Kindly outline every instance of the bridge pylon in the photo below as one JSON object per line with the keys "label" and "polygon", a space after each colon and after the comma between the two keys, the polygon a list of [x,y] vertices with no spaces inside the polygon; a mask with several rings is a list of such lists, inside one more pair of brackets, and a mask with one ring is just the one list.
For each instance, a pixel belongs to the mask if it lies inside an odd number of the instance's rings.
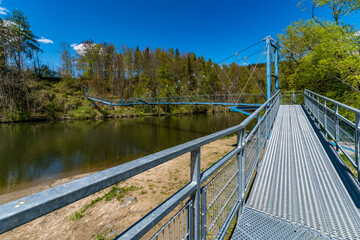
{"label": "bridge pylon", "polygon": [[[268,36],[264,39],[266,39],[266,67],[267,87],[267,99],[270,99],[273,94],[273,92],[277,92],[279,89],[279,59],[280,61],[279,44],[270,36]],[[274,91],[272,91],[272,81],[273,77],[275,82],[274,87]],[[272,67],[272,63],[274,63],[274,72],[272,68]]]}

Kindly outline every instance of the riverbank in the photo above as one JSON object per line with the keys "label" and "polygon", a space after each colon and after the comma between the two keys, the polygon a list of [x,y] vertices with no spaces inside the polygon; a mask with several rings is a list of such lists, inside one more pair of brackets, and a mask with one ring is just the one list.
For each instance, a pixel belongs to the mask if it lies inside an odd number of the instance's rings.
{"label": "riverbank", "polygon": [[[217,112],[230,111],[226,108],[217,106],[184,106],[176,105],[148,106],[144,105],[140,106],[127,107],[96,105],[92,102],[84,97],[84,90],[80,82],[75,86],[70,86],[64,82],[53,83],[46,81],[41,81],[33,83],[37,86],[32,92],[33,102],[28,104],[36,106],[32,111],[23,109],[23,111],[11,109],[3,109],[0,113],[0,123],[28,122],[45,121],[87,120],[130,118],[146,116],[158,116],[175,115],[199,113],[212,112]],[[108,96],[115,100],[119,98],[115,96]]]}
{"label": "riverbank", "polygon": [[[111,187],[83,199],[44,216],[4,234],[0,235],[0,239],[46,239],[50,238],[61,239],[112,239],[117,235],[126,229],[157,206],[166,199],[184,186],[190,179],[190,154],[186,154]],[[236,136],[221,139],[204,146],[201,150],[201,167],[202,171],[209,167],[233,148],[236,141]],[[24,192],[0,196],[0,202],[11,200],[16,197],[30,194],[56,186],[90,174],[89,173],[50,182],[42,184],[36,187],[29,189]]]}

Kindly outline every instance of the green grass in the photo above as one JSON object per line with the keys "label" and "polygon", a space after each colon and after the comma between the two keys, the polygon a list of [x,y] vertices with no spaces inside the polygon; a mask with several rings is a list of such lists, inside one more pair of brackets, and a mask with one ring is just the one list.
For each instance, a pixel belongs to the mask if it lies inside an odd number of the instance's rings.
{"label": "green grass", "polygon": [[80,210],[75,212],[70,218],[73,221],[81,219],[85,214],[86,211],[91,208],[104,199],[106,201],[110,201],[116,198],[119,202],[120,201],[125,197],[125,194],[136,189],[135,188],[134,186],[128,187],[121,187],[113,186],[110,190],[110,191],[101,196],[94,199],[89,203],[83,206]]}
{"label": "green grass", "polygon": [[358,173],[356,169],[355,169],[351,163],[344,154],[340,154],[341,158],[343,159],[345,163],[349,168],[355,177],[358,178]]}
{"label": "green grass", "polygon": [[109,240],[109,239],[104,237],[102,234],[98,234],[96,238],[96,240]]}

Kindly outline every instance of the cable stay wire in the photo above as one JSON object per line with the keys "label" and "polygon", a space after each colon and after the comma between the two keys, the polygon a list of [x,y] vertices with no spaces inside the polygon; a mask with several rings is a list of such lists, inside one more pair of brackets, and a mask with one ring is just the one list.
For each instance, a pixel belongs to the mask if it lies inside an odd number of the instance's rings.
{"label": "cable stay wire", "polygon": [[327,74],[340,81],[344,84],[356,91],[360,93],[360,90],[357,89],[343,80],[335,76],[327,71],[326,72]]}
{"label": "cable stay wire", "polygon": [[238,99],[237,99],[236,103],[238,103],[243,93],[246,88],[248,83],[249,83],[249,81],[252,77],[252,76],[258,65],[261,59],[262,58],[265,51],[267,47],[267,45],[263,50],[258,60],[251,73],[245,85],[240,94]]}
{"label": "cable stay wire", "polygon": [[206,92],[199,80],[196,76],[195,72],[193,75],[197,81],[200,87],[203,91],[205,94],[206,97],[207,95],[210,99],[210,102],[213,103],[211,100],[211,99],[210,95]]}
{"label": "cable stay wire", "polygon": [[235,88],[235,86],[233,82],[233,80],[232,82],[229,76],[225,70],[224,70],[222,66],[221,69],[225,74],[227,78],[230,82],[231,83],[231,87]]}
{"label": "cable stay wire", "polygon": [[[256,78],[253,78],[255,82],[258,86],[263,95],[266,97],[266,95],[264,91],[262,89],[258,83],[255,79]],[[255,71],[256,75],[258,79],[261,79],[261,75],[260,77],[257,71]],[[248,65],[250,65],[250,62],[247,62]],[[247,69],[249,73],[251,72]]]}
{"label": "cable stay wire", "polygon": [[216,73],[221,82],[225,89],[228,93],[229,97],[233,99],[232,100],[233,102],[235,100],[232,96],[230,92],[227,88],[224,82],[217,71],[214,65],[212,65],[212,67]]}
{"label": "cable stay wire", "polygon": [[215,92],[211,85],[205,77],[205,76],[204,74],[202,78],[205,79],[206,82],[210,88],[213,93],[216,99],[217,98],[219,101],[220,103],[221,101],[221,100],[217,94],[215,94]]}
{"label": "cable stay wire", "polygon": [[280,46],[286,49],[299,57],[302,58],[302,56],[298,53],[297,53],[284,45],[281,43],[275,40],[273,41],[277,43],[280,45]]}
{"label": "cable stay wire", "polygon": [[[265,93],[264,92],[261,88],[258,83],[255,79],[256,78],[252,77],[253,80],[263,95],[266,97]],[[251,75],[251,73],[249,69],[248,69],[246,65],[245,68],[250,75]],[[241,60],[240,56],[239,58],[242,64],[243,64],[245,63]],[[256,73],[257,76],[260,80],[260,78],[257,72]],[[254,66],[252,69],[253,71]]]}
{"label": "cable stay wire", "polygon": [[250,57],[255,55],[261,52],[263,52],[263,48],[251,54],[246,56],[240,60],[235,61],[234,63],[241,62],[239,61],[244,60],[250,58]]}
{"label": "cable stay wire", "polygon": [[[188,97],[190,101],[190,102],[194,102],[192,98],[191,97],[191,96],[187,90],[183,89],[185,92],[185,94],[188,94],[184,96],[187,97]],[[181,86],[181,84],[179,88],[180,88],[180,96],[181,94],[181,89],[182,91]],[[190,81],[189,81],[186,83],[190,85]],[[178,80],[179,83],[182,83],[180,81],[182,80]],[[180,102],[181,100],[181,95],[180,97]]]}
{"label": "cable stay wire", "polygon": [[235,56],[236,56],[241,53],[255,46],[264,41],[264,38],[263,40],[256,42],[256,43],[249,46],[243,49],[228,57],[218,62],[215,63],[218,64],[219,64]]}

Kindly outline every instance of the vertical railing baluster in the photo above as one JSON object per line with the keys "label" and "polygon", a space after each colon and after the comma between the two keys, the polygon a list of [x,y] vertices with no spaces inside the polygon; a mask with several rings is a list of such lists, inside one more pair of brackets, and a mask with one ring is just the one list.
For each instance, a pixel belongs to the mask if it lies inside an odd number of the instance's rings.
{"label": "vertical railing baluster", "polygon": [[336,150],[339,154],[339,123],[338,110],[338,106],[335,102],[334,107],[334,113],[335,111],[334,115],[335,131],[335,138],[336,146]]}
{"label": "vertical railing baluster", "polygon": [[355,116],[355,163],[357,164],[358,180],[360,180],[360,114],[358,113],[356,113]]}
{"label": "vertical railing baluster", "polygon": [[206,224],[207,226],[206,217],[207,219],[206,212],[207,205],[206,200],[206,189],[205,187],[202,191],[202,197],[201,195],[202,200],[202,204],[201,208],[202,214],[202,219],[201,226],[202,224],[201,233],[202,238],[200,239],[205,240],[206,238]]}
{"label": "vertical railing baluster", "polygon": [[245,177],[245,170],[246,164],[244,160],[246,160],[245,141],[245,136],[246,132],[245,128],[243,128],[238,131],[237,140],[237,148],[241,148],[240,152],[237,156],[237,162],[238,174],[237,179],[238,189],[237,200],[241,203],[240,208],[240,213],[242,212],[243,208],[243,203],[245,192],[245,186],[246,182]]}
{"label": "vertical railing baluster", "polygon": [[199,240],[200,238],[200,220],[201,216],[200,209],[200,197],[201,193],[200,184],[200,148],[191,151],[191,170],[192,182],[197,184],[196,191],[194,195],[192,196],[193,200],[193,214],[189,217],[193,219],[191,226],[190,224],[191,239]]}
{"label": "vertical railing baluster", "polygon": [[326,140],[328,139],[328,135],[327,120],[327,112],[326,99],[323,99],[323,126],[325,131],[326,139]]}
{"label": "vertical railing baluster", "polygon": [[258,124],[257,129],[257,161],[259,165],[259,163],[261,152],[261,143],[260,139],[261,137],[260,133],[261,135],[260,128],[260,112],[257,116],[257,126]]}
{"label": "vertical railing baluster", "polygon": [[316,116],[318,124],[319,129],[320,127],[320,123],[321,125],[320,118],[320,107],[319,96],[316,96],[316,105],[317,109],[316,114],[318,116]]}

